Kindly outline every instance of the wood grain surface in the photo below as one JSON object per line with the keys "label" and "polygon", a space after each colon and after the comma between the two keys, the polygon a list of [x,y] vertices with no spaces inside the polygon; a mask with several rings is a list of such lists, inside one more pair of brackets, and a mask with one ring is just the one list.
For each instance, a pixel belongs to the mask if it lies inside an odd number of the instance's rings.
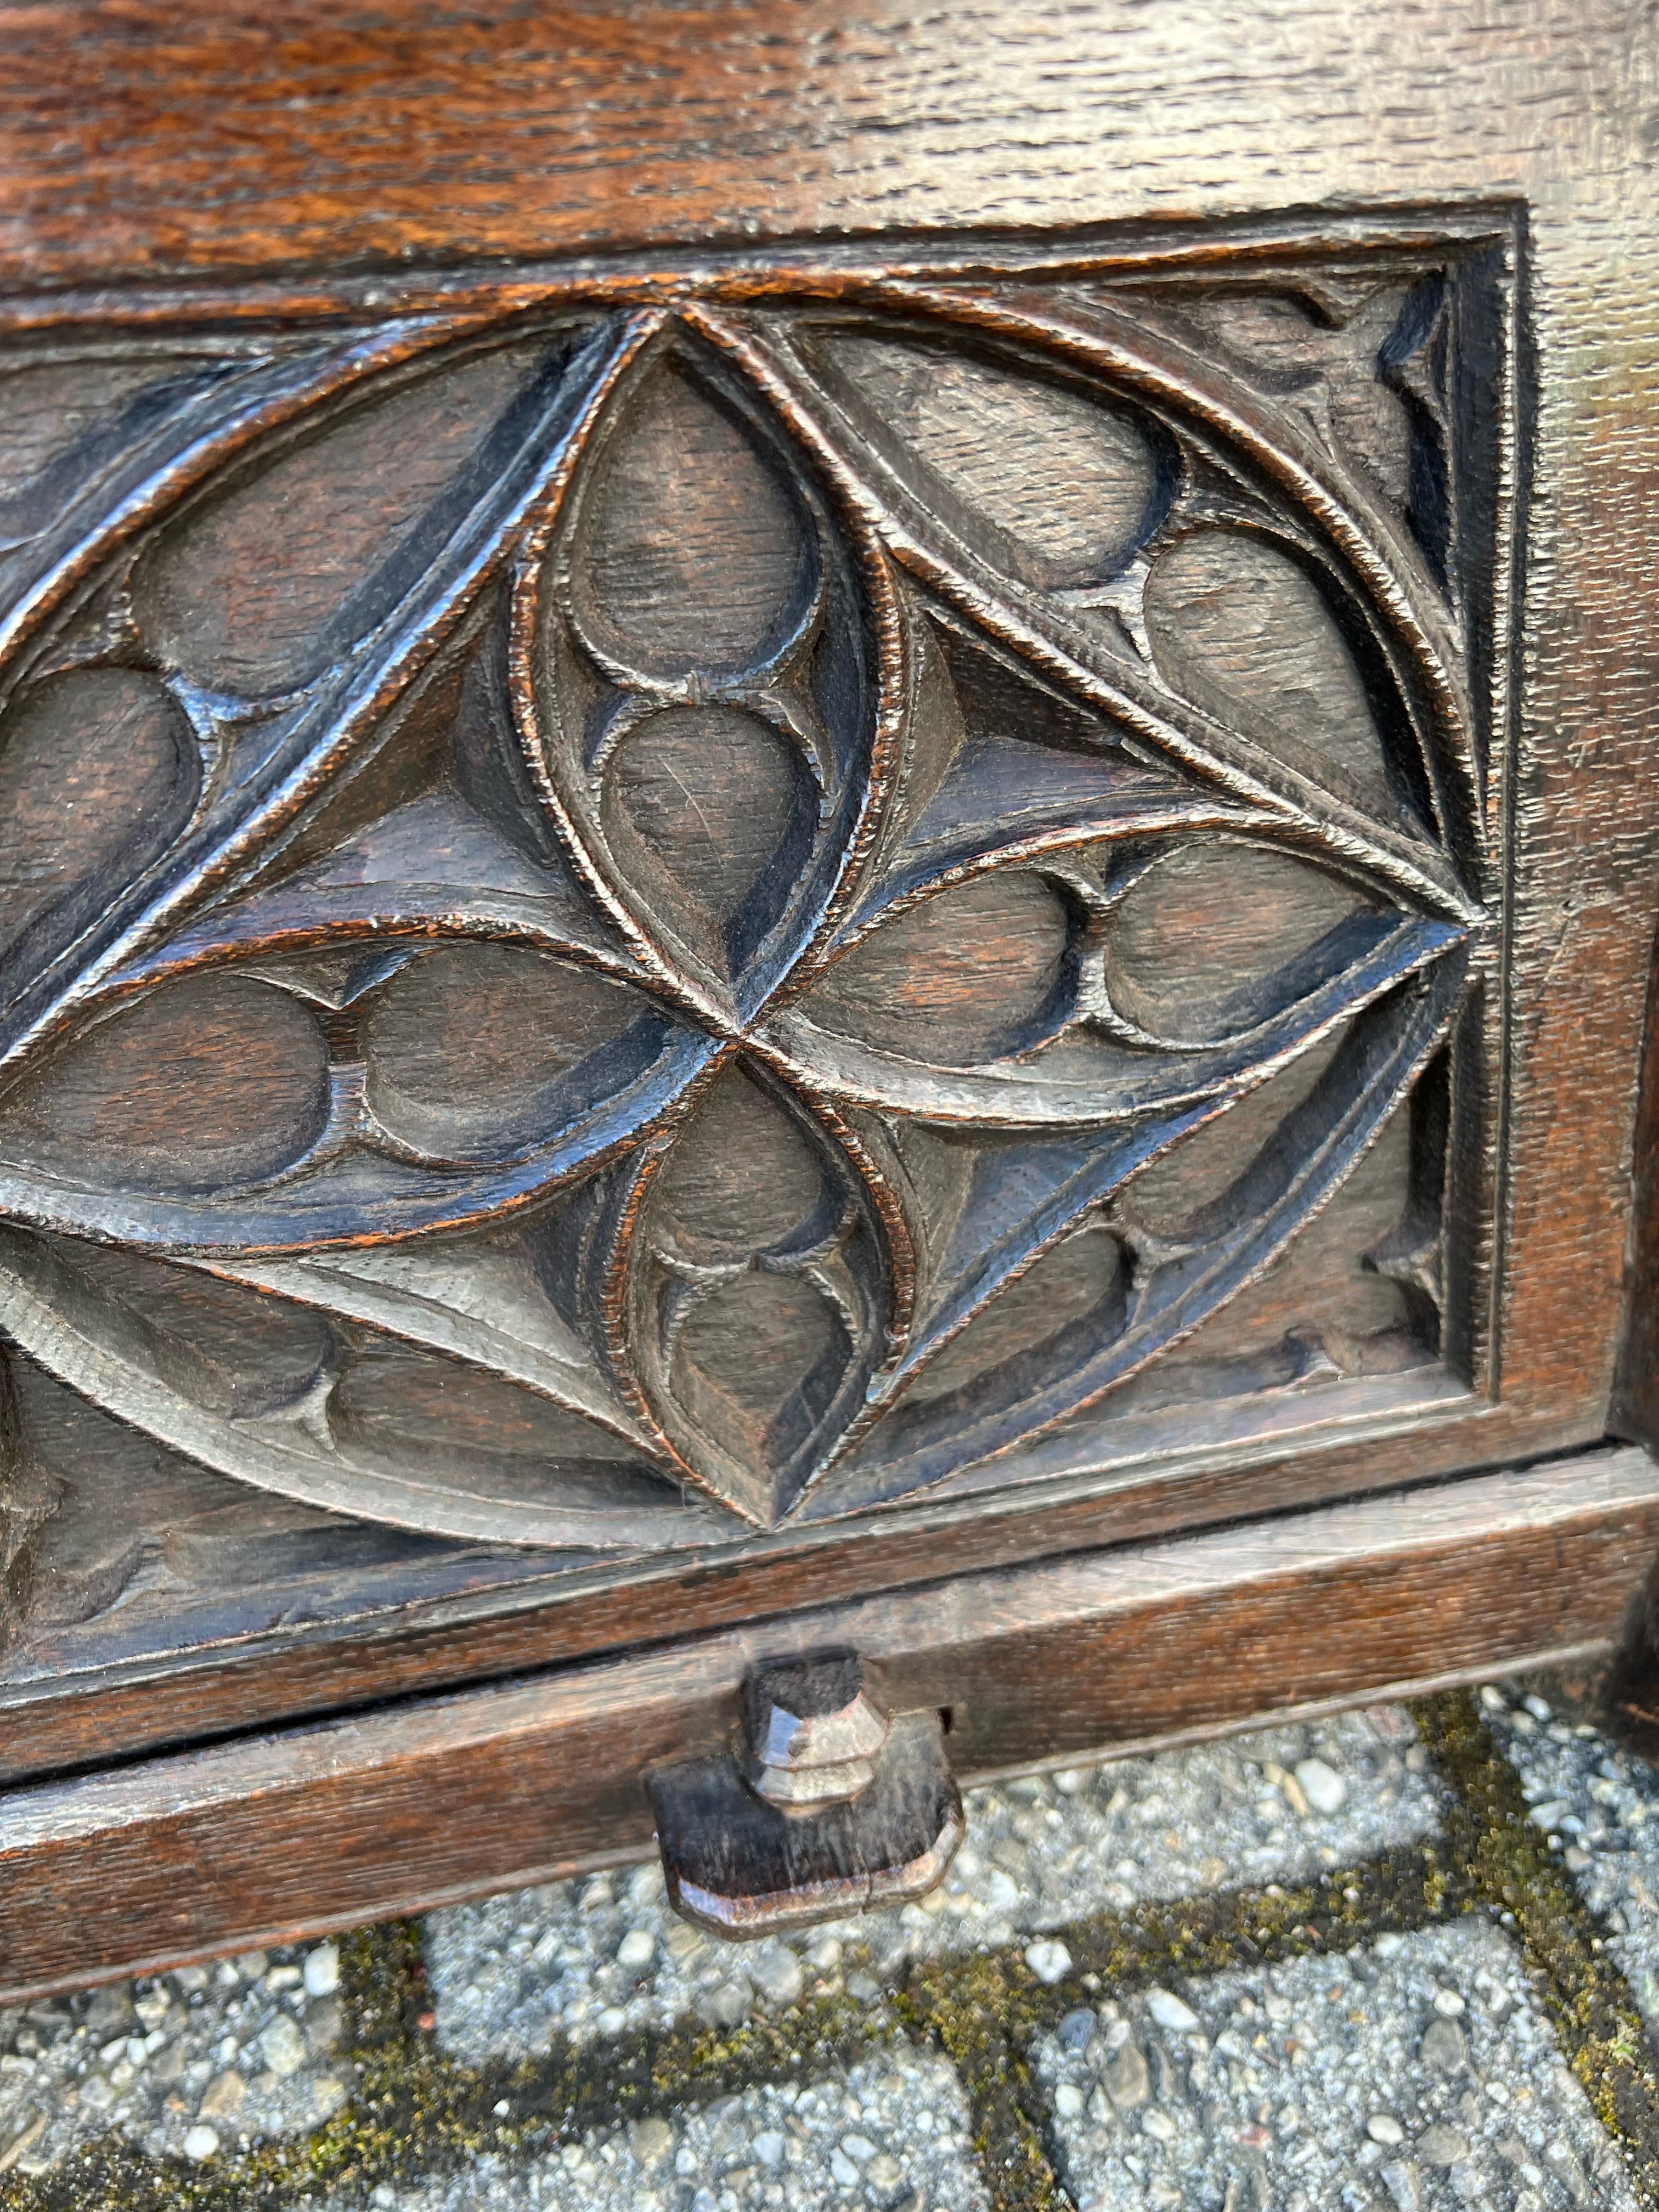
{"label": "wood grain surface", "polygon": [[[1643,4],[945,5],[173,7],[60,3],[9,8],[0,166],[0,582],[13,588],[0,744],[0,989],[21,1074],[0,1103],[7,1349],[0,1380],[0,1773],[13,1780],[401,1698],[399,1709],[23,1790],[6,1935],[18,1990],[63,1978],[64,1928],[111,1970],[579,1865],[642,1838],[639,1774],[723,1717],[767,1619],[850,1636],[936,1706],[965,1773],[1607,1639],[1656,1534],[1640,1462],[1594,1458],[1429,1490],[1437,1477],[1595,1443],[1613,1418],[1650,1435],[1652,1119],[1635,1119],[1659,884],[1659,46]],[[1056,1228],[1009,1139],[982,1145],[986,1066],[1034,1054],[1084,973],[1121,1027],[1184,1053],[1280,1019],[1329,950],[1429,926],[1465,933],[1370,1000],[1335,958],[1347,1014],[1171,1151]],[[1059,788],[1109,715],[1158,711],[1226,755],[1224,807],[1134,875],[995,866],[915,897],[867,794],[902,786],[893,822],[1015,823],[1033,751]],[[520,1171],[556,1127],[609,1164],[549,1235]],[[848,851],[890,897],[790,1005]],[[259,1801],[290,1808],[312,1863],[254,1871]],[[662,1109],[628,1172],[608,1152],[622,1091]],[[1049,1607],[1096,1651],[1055,1695]],[[348,1109],[419,1175],[346,1160]],[[264,911],[216,938],[207,908],[233,878]],[[1278,814],[1267,836],[1233,773],[1261,757]],[[382,1267],[384,1233],[473,1241]],[[889,1112],[913,1054],[935,1120]],[[562,438],[595,457],[562,522]],[[158,884],[183,933],[131,935]],[[1185,1305],[1194,1250],[1237,1261]],[[358,963],[318,937],[319,880]],[[258,807],[288,841],[257,883]],[[374,935],[395,908],[421,960]],[[651,1652],[671,1605],[688,1651]],[[1178,1534],[1277,1512],[1243,1535]]]}
{"label": "wood grain surface", "polygon": [[[878,274],[820,249],[667,275],[647,261],[472,289],[465,311],[375,318],[346,342],[300,297],[272,332],[162,314],[144,293],[17,351],[3,665],[18,843],[0,994],[0,1322],[40,1366],[169,1453],[302,1505],[468,1541],[556,1549],[568,1566],[840,1520],[928,1492],[981,1514],[999,1491],[1413,1407],[1490,1407],[1503,1097],[1508,598],[1522,504],[1518,213],[1444,210],[1429,234],[1364,217],[1167,250],[1077,245],[1064,282],[1026,245],[963,285],[922,252]],[[64,1491],[31,1542],[47,1591],[94,1425],[19,1376],[15,1452],[40,1497],[48,1458]],[[63,781],[61,759],[112,760],[140,707],[166,743],[141,836],[114,777]],[[1549,1441],[1597,1426],[1583,1398],[1548,1406]],[[34,401],[55,374],[78,403],[59,416]]]}

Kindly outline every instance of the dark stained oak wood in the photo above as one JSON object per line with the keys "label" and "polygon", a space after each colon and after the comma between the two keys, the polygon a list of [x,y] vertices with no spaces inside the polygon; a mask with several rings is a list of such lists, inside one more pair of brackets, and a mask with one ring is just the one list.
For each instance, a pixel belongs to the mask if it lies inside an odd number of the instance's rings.
{"label": "dark stained oak wood", "polygon": [[1625,1330],[1609,1422],[1616,1433],[1638,1439],[1652,1448],[1659,1444],[1659,959],[1656,956],[1650,971],[1640,1100],[1635,1133],[1626,1260]]}
{"label": "dark stained oak wood", "polygon": [[[318,1553],[319,1534],[261,1543],[240,1508],[225,1528],[223,1566],[183,1617],[128,1601],[112,1620],[42,1624],[13,1656],[0,1770],[11,1778],[229,1732],[378,1695],[407,1694],[619,1649],[657,1634],[665,1603],[709,1626],[858,1595],[878,1577],[868,1537],[827,1531],[807,1545],[746,1547],[739,1556],[700,1564],[670,1557],[618,1571],[525,1574],[518,1559],[455,1553],[376,1577],[416,1595],[396,1607],[394,1635],[376,1617],[375,1589],[346,1580],[351,1558],[339,1533]],[[965,1519],[956,1508],[920,1506],[883,1523],[878,1581],[893,1588],[1113,1540],[1126,1540],[1253,1510],[1308,1504],[1329,1492],[1334,1471],[1350,1492],[1432,1479],[1463,1467],[1469,1448],[1462,1431],[1377,1407],[1387,1425],[1367,1440],[1317,1461],[1222,1444],[1180,1468],[1112,1484],[1056,1482],[1037,1526],[1021,1499]],[[144,1555],[130,1545],[90,1561],[89,1589],[120,1591]],[[225,1583],[239,1569],[261,1576],[260,1599]],[[223,1496],[213,1493],[199,1525],[210,1531],[225,1516]],[[1493,1416],[1480,1433],[1499,1457],[1505,1425]],[[1565,1447],[1584,1437],[1566,1422],[1554,1441]]]}
{"label": "dark stained oak wood", "polygon": [[1512,16],[1384,6],[1362,21],[1309,0],[1268,36],[1240,35],[1218,55],[1212,16],[1185,11],[1127,27],[1115,11],[983,7],[923,15],[888,3],[827,11],[813,4],[572,8],[508,0],[420,17],[398,4],[336,8],[306,0],[274,21],[258,8],[191,4],[155,14],[106,4],[20,6],[8,12],[18,96],[8,131],[8,255],[35,282],[96,281],[140,270],[319,266],[630,245],[642,239],[736,239],[796,228],[889,232],[921,224],[1023,226],[1179,213],[1218,218],[1273,203],[1291,208],[1370,196],[1402,202],[1532,188],[1552,213],[1586,204],[1634,236],[1645,179],[1638,149],[1651,89],[1638,13],[1614,9],[1589,31],[1581,11],[1557,3]]}
{"label": "dark stained oak wood", "polygon": [[[1357,228],[1228,265],[1082,255],[1090,286],[1042,281],[1017,252],[992,285],[951,286],[925,258],[856,278],[822,252],[685,273],[667,299],[647,265],[441,318],[380,319],[349,343],[297,311],[276,336],[148,332],[140,356],[32,351],[20,375],[90,381],[58,431],[24,418],[5,642],[27,806],[0,1059],[0,1318],[25,1349],[82,1395],[172,1449],[285,1498],[437,1534],[599,1553],[690,1547],[1022,1474],[1058,1438],[1085,1464],[1138,1416],[1167,1453],[1212,1404],[1304,1388],[1432,1368],[1491,1398],[1482,1295],[1496,1244],[1483,1179],[1499,1137],[1502,840],[1492,830],[1510,744],[1500,612],[1516,526],[1518,235],[1510,213],[1463,212],[1431,247]],[[43,910],[35,883],[69,866],[100,801],[53,784],[135,659],[188,731],[181,799],[123,863],[107,838]]]}
{"label": "dark stained oak wood", "polygon": [[646,1854],[651,1838],[644,1775],[731,1740],[744,1680],[757,1662],[842,1645],[858,1650],[890,1710],[949,1709],[951,1760],[963,1781],[1039,1761],[1130,1749],[1244,1724],[1271,1711],[1311,1710],[1564,1656],[1601,1653],[1620,1637],[1659,1536],[1659,1478],[1645,1453],[1631,1448],[1449,1486],[1402,1507],[1394,1498],[1339,1506],[1246,1528],[1094,1554],[763,1622],[607,1662],[10,1792],[0,1802],[0,2001],[253,1942],[273,1942]]}
{"label": "dark stained oak wood", "polygon": [[[340,336],[301,294],[279,331],[223,334],[204,312],[131,336],[131,309],[18,356],[27,392],[56,367],[79,409],[20,418],[5,665],[26,806],[0,1055],[0,1319],[32,1358],[146,1438],[295,1504],[464,1540],[556,1548],[570,1565],[830,1523],[931,1492],[981,1514],[1004,1486],[1265,1441],[1302,1408],[1502,1404],[1490,1306],[1501,1237],[1510,586],[1523,489],[1517,211],[1447,210],[1429,240],[1366,219],[1169,252],[1079,241],[1064,278],[1017,246],[966,285],[923,249],[876,273],[821,247],[664,272],[635,260]],[[135,660],[188,731],[180,800],[124,862],[106,838],[44,908],[100,801],[53,782]],[[1552,1401],[1528,1443],[1596,1433],[1598,1402]],[[44,1463],[23,1393],[16,1453]]]}
{"label": "dark stained oak wood", "polygon": [[[537,1822],[567,1819],[565,1865],[637,1843],[646,1767],[712,1729],[764,1638],[845,1632],[954,1720],[966,1772],[1342,1693],[1431,1676],[1434,1603],[1449,1672],[1611,1635],[1650,1508],[1638,1461],[1571,1456],[1614,1431],[1653,1440],[1656,1100],[1643,1012],[1659,923],[1659,427],[1650,398],[1659,282],[1659,63],[1644,10],[1294,0],[1267,21],[1194,8],[730,4],[218,7],[49,0],[10,9],[0,145],[0,1779],[111,1842],[25,1856],[46,1929],[73,1907],[109,1962],[257,1936],[248,1790],[289,1792],[308,1846],[271,1878],[276,1921],[299,1925],[302,1862],[339,1860],[317,1924],[552,1865]],[[1069,1715],[988,1623],[983,1729],[953,1674],[961,1606],[1002,1600],[1101,1628]],[[1341,1521],[1344,1567],[1305,1569],[1337,1632],[1325,1674],[1257,1589],[1263,1550]],[[126,1850],[198,1875],[187,1908],[144,1874],[120,1939],[91,1893]],[[1200,1562],[1224,1558],[1246,1663],[1218,1690]],[[457,1794],[428,1891],[412,1875],[417,1776]],[[325,1742],[362,1762],[362,1802],[306,1761]],[[1462,1514],[1480,1566],[1461,1607],[1444,1534]],[[686,1667],[678,1719],[658,1668],[670,1619]],[[1134,1605],[1099,1579],[1130,1558],[1156,1571]],[[1556,1623],[1528,1644],[1506,1571]],[[511,1759],[545,1741],[562,1797]],[[167,1826],[167,1779],[207,1794]]]}

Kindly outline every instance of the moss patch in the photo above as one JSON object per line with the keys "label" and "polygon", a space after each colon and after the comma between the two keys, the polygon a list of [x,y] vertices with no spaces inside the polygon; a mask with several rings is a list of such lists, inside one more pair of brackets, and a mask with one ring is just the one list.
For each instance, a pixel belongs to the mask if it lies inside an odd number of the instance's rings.
{"label": "moss patch", "polygon": [[1525,1966],[1573,2072],[1589,2094],[1601,2122],[1620,2144],[1641,2201],[1659,2209],[1659,2074],[1632,1994],[1607,1947],[1607,1931],[1531,1819],[1518,1781],[1468,1692],[1455,1692],[1422,1701],[1413,1709],[1420,1731],[1451,1794],[1443,1844],[1469,1908],[1496,1912],[1519,1938]]}

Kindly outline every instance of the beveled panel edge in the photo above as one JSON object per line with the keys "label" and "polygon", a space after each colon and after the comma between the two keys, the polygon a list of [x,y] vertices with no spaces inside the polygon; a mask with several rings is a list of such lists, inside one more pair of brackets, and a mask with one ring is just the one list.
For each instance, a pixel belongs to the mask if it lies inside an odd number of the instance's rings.
{"label": "beveled panel edge", "polygon": [[1310,1510],[1339,1497],[1360,1501],[1553,1455],[1583,1453],[1601,1443],[1600,1419],[1489,1407],[1466,1394],[1436,1409],[1408,1406],[1391,1418],[1336,1426],[1311,1449],[1269,1437],[1251,1449],[1220,1445],[1105,1487],[1092,1475],[1046,1485],[1042,1514],[1018,1489],[972,1512],[948,1500],[921,1501],[856,1524],[831,1524],[696,1554],[666,1554],[572,1571],[528,1571],[520,1582],[399,1607],[392,1623],[379,1611],[322,1626],[312,1622],[64,1674],[41,1672],[0,1687],[0,1786],[212,1741],[247,1729],[324,1716],[375,1698],[440,1694],[534,1668],[596,1660],[659,1642],[668,1595],[686,1634],[971,1575],[1036,1565],[1083,1548],[1114,1547],[1194,1534],[1251,1516]]}
{"label": "beveled panel edge", "polygon": [[557,301],[663,301],[710,286],[763,300],[782,283],[821,276],[828,293],[856,299],[863,288],[899,276],[956,282],[1018,275],[1054,282],[1087,276],[1164,276],[1235,268],[1247,278],[1254,264],[1319,258],[1346,252],[1414,253],[1447,244],[1466,252],[1499,243],[1525,254],[1529,204],[1519,192],[1487,195],[1415,198],[1349,209],[1308,203],[1203,219],[1176,217],[1018,226],[923,226],[850,232],[788,228],[696,243],[647,241],[610,248],[452,257],[330,271],[274,265],[160,278],[136,270],[123,283],[54,286],[9,283],[0,263],[0,338],[75,328],[140,330],[190,321],[256,325],[472,312],[492,318]]}

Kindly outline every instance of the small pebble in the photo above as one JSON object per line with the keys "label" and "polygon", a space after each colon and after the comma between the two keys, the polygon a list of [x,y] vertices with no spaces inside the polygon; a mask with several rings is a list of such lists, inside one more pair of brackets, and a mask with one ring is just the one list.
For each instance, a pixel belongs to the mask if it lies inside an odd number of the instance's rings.
{"label": "small pebble", "polygon": [[1113,2055],[1102,2070],[1101,2081],[1115,2111],[1123,2114],[1133,2111],[1146,2103],[1151,2093],[1150,2077],[1146,2057],[1133,2041],[1127,2041]]}
{"label": "small pebble", "polygon": [[317,2078],[312,2085],[311,2094],[313,2109],[320,2119],[331,2118],[347,2101],[348,2093],[345,2084],[333,2075],[325,2075]]}
{"label": "small pebble", "polygon": [[746,1961],[748,1971],[755,1987],[773,2006],[786,2007],[799,2002],[805,1986],[805,1970],[797,1954],[781,1945],[761,1945]]}
{"label": "small pebble", "polygon": [[1073,1963],[1072,1955],[1065,1944],[1056,1940],[1042,1939],[1028,1947],[1024,1954],[1025,1963],[1040,1982],[1051,1985],[1061,1980],[1071,1970]]}
{"label": "small pebble", "polygon": [[1414,2148],[1418,2157],[1426,2165],[1441,2169],[1449,2168],[1468,2157],[1469,2148],[1468,2139],[1455,2129],[1443,2124],[1436,2124],[1428,2127],[1418,2139]]}
{"label": "small pebble", "polygon": [[674,2135],[672,2127],[662,2118],[653,2117],[634,2122],[628,2130],[628,2141],[634,2157],[641,2166],[649,2167],[659,2162],[674,2148]]}
{"label": "small pebble", "polygon": [[731,2027],[739,2026],[747,2018],[752,2004],[753,1990],[746,1978],[737,1977],[716,1985],[703,1994],[697,2006],[698,2013],[712,2026]]}
{"label": "small pebble", "polygon": [[220,2137],[213,2127],[198,2124],[189,2130],[185,2135],[182,2146],[185,2156],[198,2163],[205,2162],[216,2155],[220,2147]]}
{"label": "small pebble", "polygon": [[1161,2027],[1176,2033],[1190,2033],[1200,2026],[1198,2015],[1184,2002],[1171,1992],[1161,1987],[1154,1987],[1147,1993],[1146,2008],[1152,2019]]}
{"label": "small pebble", "polygon": [[200,2099],[198,2108],[199,2117],[204,2120],[230,2117],[243,2104],[246,2094],[246,2083],[241,2073],[228,2068],[216,2076]]}
{"label": "small pebble", "polygon": [[1420,2212],[1422,2200],[1417,2168],[1408,2161],[1398,2160],[1382,2166],[1381,2176],[1398,2212]]}
{"label": "small pebble", "polygon": [[1377,2112],[1368,2116],[1365,2130],[1372,2141],[1389,2147],[1396,2147],[1404,2141],[1404,2130],[1401,2123],[1390,2114]]}
{"label": "small pebble", "polygon": [[1293,1771],[1309,1805],[1314,1812],[1328,1818],[1338,1813],[1346,1802],[1347,1786],[1342,1777],[1324,1760],[1314,1756],[1300,1760]]}
{"label": "small pebble", "polygon": [[304,2062],[307,2052],[305,2039],[293,2019],[286,2014],[279,2014],[262,2032],[258,2044],[269,2069],[280,2079],[293,2075]]}
{"label": "small pebble", "polygon": [[616,1954],[618,1965],[631,1972],[638,1972],[649,1966],[655,1954],[657,1940],[648,1929],[636,1928],[629,1930],[623,1938]]}
{"label": "small pebble", "polygon": [[1457,2071],[1466,2062],[1467,2048],[1462,2030],[1454,2021],[1443,2017],[1437,2017],[1430,2023],[1419,2042],[1419,2054],[1423,2063],[1435,2071],[1449,2075]]}
{"label": "small pebble", "polygon": [[303,1982],[307,1995],[315,1997],[326,1996],[335,1992],[339,1984],[339,1953],[337,1944],[331,1942],[318,1946],[307,1954],[303,1965]]}

